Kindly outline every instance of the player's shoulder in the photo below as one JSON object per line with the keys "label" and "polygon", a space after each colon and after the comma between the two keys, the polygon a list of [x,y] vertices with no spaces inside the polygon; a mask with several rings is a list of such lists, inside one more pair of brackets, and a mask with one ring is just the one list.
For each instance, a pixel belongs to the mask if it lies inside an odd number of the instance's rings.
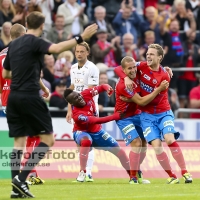
{"label": "player's shoulder", "polygon": [[88,60],[84,66],[86,68],[91,69],[95,69],[99,71],[98,67],[92,62]]}
{"label": "player's shoulder", "polygon": [[71,70],[76,70],[78,67],[78,63],[76,63],[71,66]]}
{"label": "player's shoulder", "polygon": [[145,61],[138,61],[140,62],[136,62],[136,66],[139,67],[146,67],[147,66],[147,62]]}
{"label": "player's shoulder", "polygon": [[123,78],[120,78],[117,80],[116,87],[121,88],[121,87],[125,87],[125,83]]}

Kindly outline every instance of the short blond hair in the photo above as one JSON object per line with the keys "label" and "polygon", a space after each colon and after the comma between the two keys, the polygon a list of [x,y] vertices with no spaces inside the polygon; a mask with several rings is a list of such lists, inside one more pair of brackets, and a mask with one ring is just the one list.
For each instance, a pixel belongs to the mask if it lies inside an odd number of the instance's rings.
{"label": "short blond hair", "polygon": [[160,62],[163,60],[164,56],[164,51],[162,47],[163,46],[161,46],[158,44],[150,44],[148,47],[148,49],[152,48],[157,50],[158,56],[162,56],[162,58]]}
{"label": "short blond hair", "polygon": [[124,68],[127,66],[125,66],[127,62],[128,63],[135,62],[134,58],[133,58],[129,56],[125,56],[121,61],[121,65],[123,69]]}

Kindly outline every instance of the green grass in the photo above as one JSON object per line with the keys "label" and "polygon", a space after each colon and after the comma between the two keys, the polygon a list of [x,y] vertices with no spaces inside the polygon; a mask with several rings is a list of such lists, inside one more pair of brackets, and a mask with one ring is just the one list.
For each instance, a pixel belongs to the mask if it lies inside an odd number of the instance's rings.
{"label": "green grass", "polygon": [[[129,185],[127,179],[95,179],[95,182],[91,183],[73,183],[71,179],[61,180],[46,180],[45,185],[30,186],[31,192],[35,195],[37,200],[130,200],[134,199],[145,200],[149,200],[153,199],[162,200],[189,200],[187,199],[196,200],[200,200],[200,194],[199,190],[200,186],[200,179],[195,179],[193,184],[184,184],[182,179],[180,184],[173,185],[169,185],[165,184],[166,180],[164,179],[151,179],[151,184],[145,185]],[[11,188],[9,180],[0,180],[0,199],[5,200],[9,199]]]}

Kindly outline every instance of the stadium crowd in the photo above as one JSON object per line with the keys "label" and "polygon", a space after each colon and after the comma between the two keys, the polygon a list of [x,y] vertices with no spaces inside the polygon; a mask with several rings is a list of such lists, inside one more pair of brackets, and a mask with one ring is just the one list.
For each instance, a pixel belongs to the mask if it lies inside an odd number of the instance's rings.
{"label": "stadium crowd", "polygon": [[[165,52],[165,57],[161,64],[173,68],[192,68],[197,67],[200,63],[200,0],[106,0],[8,0],[0,0],[0,23],[1,29],[0,50],[4,49],[11,42],[10,31],[12,24],[18,23],[25,26],[25,19],[27,15],[33,11],[40,11],[46,16],[43,38],[53,43],[57,43],[63,41],[68,40],[80,34],[86,26],[93,23],[97,23],[99,28],[96,34],[88,42],[91,49],[89,60],[96,64],[100,71],[100,85],[108,83],[114,88],[117,81],[117,77],[114,73],[113,68],[117,67],[124,56],[131,56],[137,61],[144,61],[148,45],[155,43],[161,44]],[[44,83],[51,92],[51,96],[46,100],[50,107],[57,107],[61,109],[65,108],[67,104],[63,98],[64,90],[70,86],[70,68],[76,61],[74,54],[74,49],[69,50],[57,55],[45,55],[44,62],[44,68],[41,77]],[[169,99],[173,112],[178,108],[200,108],[200,90],[198,85],[200,80],[200,74],[193,71],[174,71],[169,90]],[[113,107],[115,104],[115,96],[109,99],[102,93],[99,98],[99,106],[100,116],[105,116],[108,114],[102,111],[104,107]],[[66,112],[53,112],[52,116],[56,117],[61,116],[65,117]],[[185,117],[183,114],[178,117]]]}

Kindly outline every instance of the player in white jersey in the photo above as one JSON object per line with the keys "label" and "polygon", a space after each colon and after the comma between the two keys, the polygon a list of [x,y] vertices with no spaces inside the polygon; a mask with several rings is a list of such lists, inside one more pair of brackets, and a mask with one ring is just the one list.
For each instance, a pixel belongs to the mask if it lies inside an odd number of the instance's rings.
{"label": "player in white jersey", "polygon": [[[90,49],[87,43],[83,42],[84,43],[77,44],[75,50],[75,56],[78,62],[76,64],[72,65],[70,73],[71,79],[71,84],[70,88],[80,93],[81,92],[86,89],[94,87],[98,85],[99,83],[99,70],[96,65],[87,59],[90,53]],[[93,149],[89,152],[86,170],[86,178],[85,180],[89,182],[93,182],[92,175],[91,173],[94,160],[94,153]],[[66,117],[66,119],[68,123],[72,123],[72,109],[70,104],[68,104],[68,111]],[[97,116],[98,114],[98,96],[94,96],[94,101],[96,106]]]}

